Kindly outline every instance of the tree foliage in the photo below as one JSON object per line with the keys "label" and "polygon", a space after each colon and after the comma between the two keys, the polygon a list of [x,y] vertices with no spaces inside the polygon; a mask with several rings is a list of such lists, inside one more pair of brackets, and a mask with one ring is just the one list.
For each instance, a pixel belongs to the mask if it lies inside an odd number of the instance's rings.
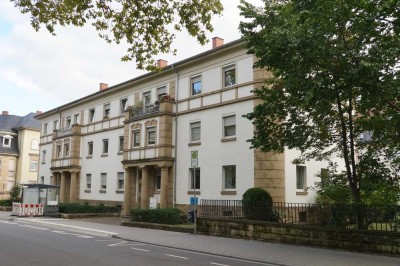
{"label": "tree foliage", "polygon": [[60,0],[9,0],[24,13],[29,14],[33,28],[38,31],[43,25],[50,33],[55,34],[55,29],[57,25],[65,26],[70,25],[81,27],[88,23],[92,24],[99,33],[100,37],[111,43],[117,43],[126,42],[129,46],[126,55],[122,57],[122,61],[136,60],[138,68],[150,70],[155,69],[153,55],[160,53],[177,52],[171,47],[175,36],[173,29],[179,31],[185,28],[190,35],[197,38],[198,42],[204,45],[207,41],[205,32],[214,30],[210,22],[212,16],[221,14],[223,8],[219,0],[195,0],[191,1],[169,0]]}
{"label": "tree foliage", "polygon": [[21,201],[22,191],[22,186],[18,184],[16,184],[12,186],[9,193],[10,193],[10,201],[13,202],[19,202]]}
{"label": "tree foliage", "polygon": [[[270,1],[264,0],[264,7],[257,8],[242,0],[241,13],[249,21],[240,23],[240,28],[250,53],[259,58],[254,67],[263,68],[271,71],[274,76],[266,81],[266,86],[253,92],[263,101],[247,117],[255,126],[255,133],[251,145],[264,151],[284,151],[285,147],[300,149],[302,154],[298,161],[302,161],[312,158],[319,160],[339,156],[343,158],[346,169],[346,183],[350,189],[354,202],[361,203],[362,197],[360,188],[364,177],[361,154],[366,153],[375,160],[382,157],[388,164],[399,157],[400,139],[400,49],[400,2],[381,0],[282,0]],[[361,133],[372,132],[371,138],[366,141],[360,138]]]}

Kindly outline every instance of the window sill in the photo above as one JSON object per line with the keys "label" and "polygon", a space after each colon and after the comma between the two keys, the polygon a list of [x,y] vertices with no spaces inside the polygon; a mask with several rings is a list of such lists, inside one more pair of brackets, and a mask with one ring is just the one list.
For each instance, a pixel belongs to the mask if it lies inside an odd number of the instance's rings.
{"label": "window sill", "polygon": [[221,141],[221,142],[225,142],[236,141],[236,137],[224,137],[226,138],[222,138]]}
{"label": "window sill", "polygon": [[123,151],[121,151],[116,154],[118,155],[123,155]]}
{"label": "window sill", "polygon": [[308,192],[306,191],[296,191],[296,195],[308,195]]}
{"label": "window sill", "polygon": [[101,189],[100,188],[99,193],[106,193],[106,189]]}
{"label": "window sill", "polygon": [[115,193],[119,194],[123,194],[124,192],[124,190],[116,190]]}
{"label": "window sill", "polygon": [[196,146],[201,145],[201,142],[199,141],[197,142],[192,142],[188,143],[188,146]]}
{"label": "window sill", "polygon": [[87,156],[86,159],[92,159],[94,157],[91,155],[89,156]]}
{"label": "window sill", "polygon": [[101,154],[101,157],[108,157],[108,154]]}
{"label": "window sill", "polygon": [[86,189],[85,191],[84,189],[84,193],[91,193],[91,190],[90,189]]}
{"label": "window sill", "polygon": [[200,195],[201,194],[200,191],[197,190],[195,191],[190,190],[186,192],[188,193],[186,194],[191,195]]}
{"label": "window sill", "polygon": [[232,190],[223,190],[222,192],[221,190],[221,195],[236,195],[237,194],[236,191]]}

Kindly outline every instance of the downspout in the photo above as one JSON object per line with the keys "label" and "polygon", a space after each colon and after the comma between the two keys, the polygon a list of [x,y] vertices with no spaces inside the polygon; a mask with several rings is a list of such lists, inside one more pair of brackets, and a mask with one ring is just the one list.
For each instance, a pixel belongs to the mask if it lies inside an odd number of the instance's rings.
{"label": "downspout", "polygon": [[179,92],[179,74],[174,65],[172,63],[172,68],[173,70],[176,74],[176,84],[175,86],[176,90],[175,97],[176,101],[175,108],[175,132],[174,155],[175,159],[174,168],[173,187],[173,206],[175,209],[176,201],[176,189],[177,169],[177,147],[178,119],[178,102],[179,96],[178,98]]}

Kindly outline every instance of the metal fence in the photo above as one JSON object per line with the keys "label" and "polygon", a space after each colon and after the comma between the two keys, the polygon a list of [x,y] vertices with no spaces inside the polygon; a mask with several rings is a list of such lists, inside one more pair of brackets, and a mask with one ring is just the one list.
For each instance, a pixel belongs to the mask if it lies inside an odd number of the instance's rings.
{"label": "metal fence", "polygon": [[272,208],[260,203],[256,204],[252,204],[246,203],[240,200],[201,200],[198,217],[213,218],[246,219],[267,221],[284,224],[307,225],[336,228],[357,229],[381,231],[396,231],[400,232],[400,205],[350,205],[328,204],[279,203],[273,203]]}

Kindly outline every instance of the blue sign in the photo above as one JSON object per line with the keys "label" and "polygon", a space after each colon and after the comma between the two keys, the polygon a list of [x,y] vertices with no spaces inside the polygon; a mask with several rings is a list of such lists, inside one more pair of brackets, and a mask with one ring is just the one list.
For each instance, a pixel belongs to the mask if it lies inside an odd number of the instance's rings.
{"label": "blue sign", "polygon": [[190,197],[190,205],[198,205],[198,197]]}

